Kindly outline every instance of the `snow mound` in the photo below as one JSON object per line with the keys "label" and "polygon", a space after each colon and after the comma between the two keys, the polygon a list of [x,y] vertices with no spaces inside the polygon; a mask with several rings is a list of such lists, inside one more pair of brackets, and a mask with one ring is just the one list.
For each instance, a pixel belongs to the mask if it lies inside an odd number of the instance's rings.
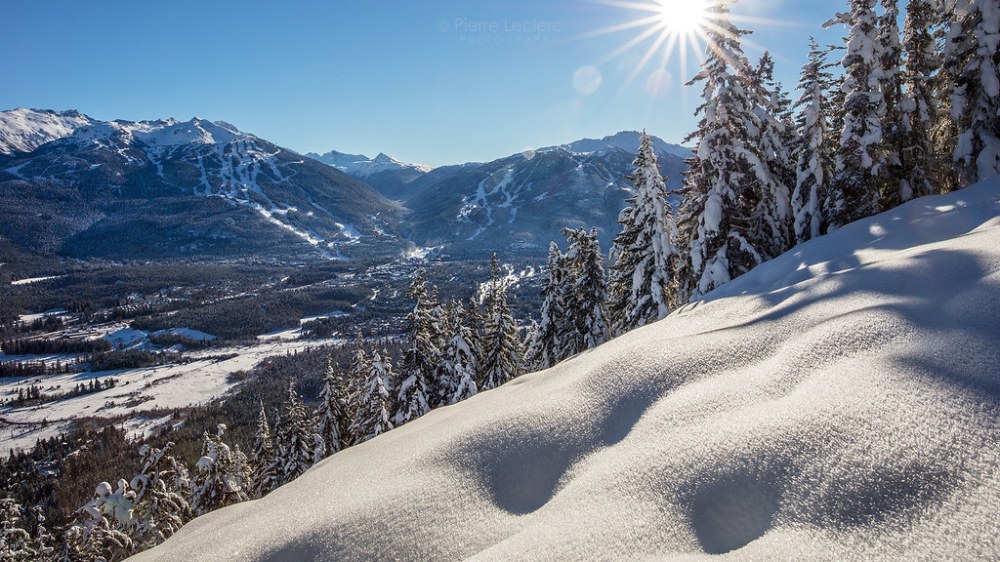
{"label": "snow mound", "polygon": [[545,371],[523,377],[337,454],[262,500],[234,506],[195,520],[162,546],[136,557],[140,560],[451,560],[704,559],[724,553],[728,560],[997,559],[1000,550],[1000,178],[953,194],[921,199],[802,246],[665,319]]}

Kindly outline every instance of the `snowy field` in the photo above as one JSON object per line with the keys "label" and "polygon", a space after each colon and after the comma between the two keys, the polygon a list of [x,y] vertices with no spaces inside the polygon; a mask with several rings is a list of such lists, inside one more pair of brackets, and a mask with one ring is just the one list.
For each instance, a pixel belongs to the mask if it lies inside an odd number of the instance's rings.
{"label": "snowy field", "polygon": [[[31,448],[38,438],[47,438],[69,429],[78,417],[127,418],[126,427],[138,434],[146,432],[167,421],[160,412],[151,418],[142,414],[152,410],[180,408],[205,403],[226,393],[236,383],[229,381],[229,375],[252,368],[269,357],[298,352],[314,347],[343,343],[337,339],[295,341],[276,339],[262,342],[255,346],[219,347],[186,353],[187,363],[128,370],[91,373],[79,373],[23,379],[0,379],[0,397],[34,384],[41,386],[43,393],[65,393],[80,383],[89,383],[90,379],[114,377],[118,382],[114,388],[27,408],[0,408],[0,453],[5,454],[12,448]],[[116,343],[142,341],[137,334],[124,334],[119,330],[108,335]],[[188,336],[208,335],[188,330],[175,332]]]}
{"label": "snowy field", "polygon": [[1000,189],[1000,180],[949,195],[921,199],[804,245],[664,320],[548,370],[522,378],[335,455],[260,501],[241,504],[198,518],[161,546],[138,556],[137,560],[576,560],[709,559],[723,553],[725,560],[997,560],[1000,553]]}

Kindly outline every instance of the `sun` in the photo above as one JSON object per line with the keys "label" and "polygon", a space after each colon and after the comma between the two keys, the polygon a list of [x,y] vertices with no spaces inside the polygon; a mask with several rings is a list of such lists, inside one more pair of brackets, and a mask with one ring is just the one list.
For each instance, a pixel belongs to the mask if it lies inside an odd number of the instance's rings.
{"label": "sun", "polygon": [[[790,25],[791,23],[744,14],[735,14],[729,9],[738,0],[578,0],[584,3],[606,6],[618,15],[609,16],[621,22],[580,35],[576,39],[584,39],[607,35],[630,34],[630,38],[613,51],[585,68],[598,76],[601,67],[635,49],[640,50],[642,56],[625,58],[630,62],[636,60],[629,77],[621,84],[621,92],[648,69],[647,90],[652,94],[662,92],[665,84],[669,86],[675,62],[682,77],[690,77],[688,63],[694,58],[699,65],[705,60],[706,50],[714,48],[714,40],[732,33],[719,25],[723,18],[730,23],[761,25]],[[762,53],[763,48],[744,37],[740,37],[742,44]]]}
{"label": "sun", "polygon": [[699,33],[705,26],[708,20],[708,6],[706,0],[656,0],[659,10],[659,16],[665,29],[672,33],[689,35]]}

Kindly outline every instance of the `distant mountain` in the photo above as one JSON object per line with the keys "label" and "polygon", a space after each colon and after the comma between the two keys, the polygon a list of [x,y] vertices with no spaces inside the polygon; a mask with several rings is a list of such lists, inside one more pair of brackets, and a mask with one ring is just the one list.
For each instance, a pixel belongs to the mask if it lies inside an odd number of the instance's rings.
{"label": "distant mountain", "polygon": [[374,158],[370,158],[364,155],[347,154],[336,151],[331,151],[321,155],[310,152],[306,156],[334,167],[354,177],[364,180],[375,188],[387,198],[395,200],[405,197],[408,185],[432,169],[424,165],[404,163],[389,156],[384,153],[380,153]]}
{"label": "distant mountain", "polygon": [[[139,122],[94,120],[73,112],[28,112],[17,110],[1,113],[0,126],[6,138],[28,139],[17,145],[34,150],[0,155],[0,204],[17,211],[0,225],[0,234],[25,247],[82,257],[136,258],[209,255],[215,256],[364,255],[401,251],[402,243],[395,234],[403,209],[376,192],[371,186],[337,170],[221,122],[195,118],[188,121],[164,120]],[[81,124],[68,135],[64,133],[77,115]],[[57,138],[38,145],[47,137]]]}
{"label": "distant mountain", "polygon": [[93,119],[76,111],[59,112],[50,110],[38,110],[20,108],[0,112],[0,154],[27,153],[48,142],[71,135],[79,127],[95,123]]}
{"label": "distant mountain", "polygon": [[[567,144],[561,147],[572,152],[583,153],[604,152],[617,149],[636,154],[640,141],[641,133],[636,131],[625,131],[599,139],[584,139]],[[682,158],[687,158],[693,155],[692,150],[686,147],[667,143],[658,137],[651,137],[655,151],[659,154],[676,156]]]}
{"label": "distant mountain", "polygon": [[[597,227],[605,250],[619,230],[617,218],[633,188],[627,176],[635,170],[632,164],[639,145],[639,133],[626,132],[599,140],[587,140],[517,154],[488,163],[438,168],[413,181],[402,201],[409,210],[406,234],[416,244],[426,247],[444,246],[443,252],[459,255],[479,256],[494,249],[509,255],[543,256],[550,240],[563,241],[562,228],[569,227]],[[667,178],[668,189],[679,189],[686,166],[683,155],[690,155],[689,151],[654,138],[662,174]]]}

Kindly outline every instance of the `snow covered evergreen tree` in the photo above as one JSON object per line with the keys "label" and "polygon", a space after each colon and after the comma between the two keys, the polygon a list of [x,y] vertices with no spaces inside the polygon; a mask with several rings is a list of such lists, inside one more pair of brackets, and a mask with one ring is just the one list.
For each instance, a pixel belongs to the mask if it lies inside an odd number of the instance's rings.
{"label": "snow covered evergreen tree", "polygon": [[881,206],[884,211],[914,198],[913,188],[906,179],[910,164],[907,160],[905,150],[906,142],[903,86],[902,73],[903,52],[898,21],[900,13],[897,0],[881,0],[883,12],[879,17],[878,51],[880,56],[880,65],[879,79],[884,106],[883,113],[883,159],[886,164],[884,179],[880,186],[881,192]]}
{"label": "snow covered evergreen tree", "polygon": [[[618,220],[622,231],[616,236],[611,254],[613,258],[610,271],[608,314],[614,333],[621,334],[666,317],[673,306],[669,299],[678,251],[675,244],[679,235],[667,194],[650,137],[643,131],[631,178],[636,194],[625,201],[629,204],[620,213]],[[546,309],[544,304],[541,330],[546,328]],[[556,314],[564,314],[557,309]]]}
{"label": "snow covered evergreen tree", "polygon": [[451,337],[446,343],[443,355],[442,370],[442,389],[447,399],[447,404],[453,404],[469,398],[477,393],[476,374],[478,369],[476,354],[471,343],[474,337],[471,328],[465,325],[466,314],[460,302],[454,302],[450,308],[450,314],[448,314]]}
{"label": "snow covered evergreen tree", "polygon": [[827,196],[832,169],[831,150],[827,143],[830,137],[826,120],[830,102],[826,94],[831,77],[827,69],[826,56],[827,51],[821,49],[815,40],[810,38],[809,60],[802,70],[798,88],[803,92],[795,106],[798,111],[797,129],[802,142],[798,152],[796,182],[792,197],[792,209],[794,220],[794,236],[798,244],[826,233],[830,218],[824,214],[823,203]]}
{"label": "snow covered evergreen tree", "polygon": [[284,413],[275,443],[277,448],[275,468],[280,484],[284,484],[293,480],[310,468],[313,463],[315,452],[315,440],[307,419],[306,408],[294,387],[294,383],[290,383],[288,396],[284,405]]}
{"label": "snow covered evergreen tree", "polygon": [[342,431],[344,438],[344,447],[349,446],[361,441],[361,436],[354,433],[355,421],[359,415],[359,411],[365,407],[365,385],[371,369],[371,361],[364,347],[364,340],[359,333],[353,347],[351,362],[349,368],[347,387],[345,391],[347,398],[347,407],[345,411],[345,424]]}
{"label": "snow covered evergreen tree", "polygon": [[38,529],[33,536],[28,530],[29,522],[25,516],[25,509],[12,498],[0,498],[0,560],[14,562],[33,562],[49,558],[54,550],[50,545],[53,539],[43,525],[44,519],[38,508],[34,508]]}
{"label": "snow covered evergreen tree", "polygon": [[953,155],[954,162],[962,167],[965,184],[974,183],[1000,173],[1000,47],[1000,5],[994,0],[954,0],[954,9],[947,37],[945,53],[945,68],[954,81],[951,99],[951,115],[957,125],[957,142]]}
{"label": "snow covered evergreen tree", "polygon": [[562,346],[559,339],[560,325],[565,322],[566,312],[562,297],[562,291],[565,280],[564,258],[556,243],[551,241],[546,268],[546,280],[542,291],[543,301],[540,311],[540,320],[526,351],[525,358],[526,366],[535,370],[542,370],[550,367],[559,362]]}
{"label": "snow covered evergreen tree", "polygon": [[842,63],[845,73],[843,87],[844,95],[843,120],[844,124],[836,154],[834,178],[831,185],[828,209],[831,214],[832,228],[884,211],[883,190],[889,170],[884,149],[883,121],[886,114],[885,98],[882,93],[883,60],[879,39],[879,21],[875,10],[876,0],[850,0],[850,10],[827,23],[827,26],[842,23],[851,28],[846,39],[847,51]]}
{"label": "snow covered evergreen tree", "polygon": [[[685,176],[684,201],[679,214],[678,224],[686,252],[680,268],[680,284],[677,298],[683,302],[707,293],[774,256],[768,254],[768,249],[779,246],[781,194],[773,190],[776,184],[769,169],[760,134],[764,130],[759,111],[761,105],[752,70],[742,51],[740,38],[749,32],[737,28],[731,21],[727,1],[712,5],[708,11],[707,41],[712,45],[701,70],[689,84],[704,83],[698,128],[687,140],[697,139],[696,155],[689,160],[689,171]],[[767,239],[761,238],[761,232],[771,232]]]}
{"label": "snow covered evergreen tree", "polygon": [[602,254],[599,243],[597,229],[592,229],[589,233],[583,229],[564,229],[563,232],[569,242],[565,257],[572,275],[567,281],[574,286],[576,297],[567,315],[576,324],[576,347],[574,354],[596,347],[606,341],[609,335],[604,308],[607,297],[606,280]]}
{"label": "snow covered evergreen tree", "polygon": [[485,355],[479,375],[480,379],[477,383],[479,390],[488,390],[502,385],[521,374],[522,368],[522,355],[518,324],[510,311],[507,294],[508,287],[506,281],[501,275],[501,268],[495,252],[492,257],[492,275],[487,294],[486,305],[486,318],[484,324],[483,346]]}
{"label": "snow covered evergreen tree", "polygon": [[901,77],[904,88],[903,97],[900,104],[902,136],[901,157],[906,164],[901,181],[913,196],[929,195],[946,189],[951,183],[949,173],[942,173],[942,169],[950,168],[950,164],[938,158],[934,138],[943,113],[938,106],[942,58],[938,48],[937,31],[942,19],[937,0],[911,0],[907,6],[902,47],[905,54],[905,68]]}
{"label": "snow covered evergreen tree", "polygon": [[769,52],[765,51],[758,65],[750,75],[750,86],[748,92],[753,111],[753,119],[747,122],[747,146],[755,158],[766,166],[766,171],[756,170],[756,206],[751,216],[752,225],[748,237],[754,247],[768,259],[781,254],[790,247],[791,235],[791,219],[790,188],[795,182],[795,164],[793,153],[796,149],[797,140],[790,129],[792,125],[788,114],[790,102],[774,79],[774,62]]}
{"label": "snow covered evergreen tree", "polygon": [[345,390],[342,383],[342,379],[335,370],[332,356],[327,354],[323,385],[319,397],[319,405],[316,413],[317,421],[316,433],[321,437],[325,456],[332,455],[343,448],[344,437],[342,433],[343,420],[346,416]]}
{"label": "snow covered evergreen tree", "polygon": [[367,441],[393,428],[392,417],[393,406],[392,395],[392,382],[394,375],[390,361],[384,352],[374,351],[368,364],[369,369],[360,398],[357,414],[351,428],[351,432],[359,442]]}
{"label": "snow covered evergreen tree", "polygon": [[116,489],[106,482],[98,484],[90,501],[77,511],[83,521],[69,528],[65,536],[67,552],[72,559],[95,560],[103,560],[107,562],[117,562],[130,556],[136,552],[136,546],[131,537],[131,530],[134,525],[133,512],[133,502],[135,495],[125,480],[120,479]]}
{"label": "snow covered evergreen tree", "polygon": [[135,494],[133,501],[133,515],[134,523],[132,537],[140,549],[150,548],[162,542],[171,536],[185,524],[192,516],[192,510],[186,498],[191,491],[187,468],[172,455],[174,443],[169,441],[163,448],[155,448],[144,444],[139,451],[142,463],[142,470],[129,483]]}
{"label": "snow covered evergreen tree", "polygon": [[427,413],[433,405],[439,405],[443,400],[436,376],[441,352],[435,342],[440,338],[441,328],[439,324],[440,313],[436,312],[438,304],[432,300],[426,284],[426,272],[422,269],[417,271],[407,295],[416,300],[414,308],[407,317],[409,345],[404,354],[396,403],[397,408],[393,422],[395,426],[400,426]]}
{"label": "snow covered evergreen tree", "polygon": [[250,457],[250,467],[252,476],[250,489],[248,493],[251,498],[260,498],[279,486],[280,484],[276,461],[276,449],[272,433],[263,403],[261,401],[258,417],[258,422]]}
{"label": "snow covered evergreen tree", "polygon": [[215,435],[206,431],[203,436],[202,456],[197,463],[197,472],[194,478],[191,500],[191,508],[198,516],[222,507],[249,500],[247,470],[245,457],[238,449],[234,449],[224,442],[223,438],[226,428],[225,424],[219,424]]}

